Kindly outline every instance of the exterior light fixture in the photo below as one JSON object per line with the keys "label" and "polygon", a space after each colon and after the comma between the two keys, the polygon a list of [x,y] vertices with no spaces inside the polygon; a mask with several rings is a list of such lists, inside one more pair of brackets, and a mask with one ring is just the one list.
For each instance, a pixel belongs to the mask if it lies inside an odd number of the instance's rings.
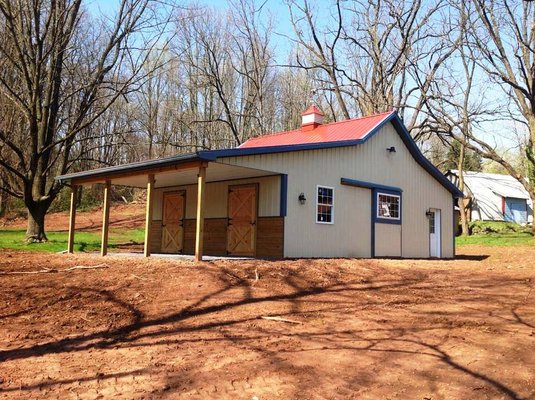
{"label": "exterior light fixture", "polygon": [[427,218],[431,218],[433,216],[433,212],[431,210],[427,210],[425,214]]}
{"label": "exterior light fixture", "polygon": [[300,194],[298,198],[299,201],[301,205],[304,205],[306,202],[306,198],[304,194],[305,193],[300,193]]}
{"label": "exterior light fixture", "polygon": [[386,150],[391,153],[396,153],[396,148],[393,146],[390,147],[386,149]]}

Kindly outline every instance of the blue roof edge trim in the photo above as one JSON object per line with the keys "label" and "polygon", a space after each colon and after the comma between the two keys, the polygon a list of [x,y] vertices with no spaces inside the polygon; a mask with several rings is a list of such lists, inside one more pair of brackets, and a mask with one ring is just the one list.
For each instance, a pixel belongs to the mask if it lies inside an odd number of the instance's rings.
{"label": "blue roof edge trim", "polygon": [[97,178],[118,173],[131,172],[153,168],[165,167],[167,166],[178,165],[184,162],[193,161],[215,161],[216,157],[209,154],[200,155],[198,151],[194,153],[182,154],[182,155],[144,161],[102,168],[56,176],[55,180],[62,182],[69,181],[76,179],[93,177]]}
{"label": "blue roof edge trim", "polygon": [[411,136],[398,114],[394,113],[392,116],[392,123],[400,135],[402,140],[415,160],[431,175],[457,198],[461,198],[465,196],[448,178],[424,156]]}
{"label": "blue roof edge trim", "polygon": [[397,193],[402,193],[403,191],[401,188],[379,184],[347,178],[342,177],[340,183],[343,185],[359,187],[370,189],[374,190],[375,189],[392,192]]}

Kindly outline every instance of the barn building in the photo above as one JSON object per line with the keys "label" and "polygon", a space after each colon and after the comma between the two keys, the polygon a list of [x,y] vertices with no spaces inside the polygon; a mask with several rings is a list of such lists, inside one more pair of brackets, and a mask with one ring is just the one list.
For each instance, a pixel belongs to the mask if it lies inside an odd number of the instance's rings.
{"label": "barn building", "polygon": [[463,194],[421,154],[396,112],[390,112],[323,125],[323,113],[314,105],[303,113],[301,128],[250,139],[237,148],[206,151],[64,175],[56,178],[72,187],[71,218],[68,251],[72,253],[75,227],[75,194],[78,186],[101,183],[105,185],[102,243],[102,254],[106,255],[109,214],[109,189],[112,184],[147,188],[147,202],[145,240],[145,256],[155,253],[195,254],[197,261],[204,255],[268,258],[299,257],[357,257],[454,258],[454,199]]}
{"label": "barn building", "polygon": [[[469,171],[464,171],[463,174],[465,197],[465,202],[467,205],[467,219],[470,221],[499,221],[514,222],[523,225],[529,223],[533,223],[533,205],[528,192],[518,180],[509,175],[488,173]],[[451,170],[446,173],[446,177],[455,184],[458,185],[459,179],[459,174],[458,170]]]}

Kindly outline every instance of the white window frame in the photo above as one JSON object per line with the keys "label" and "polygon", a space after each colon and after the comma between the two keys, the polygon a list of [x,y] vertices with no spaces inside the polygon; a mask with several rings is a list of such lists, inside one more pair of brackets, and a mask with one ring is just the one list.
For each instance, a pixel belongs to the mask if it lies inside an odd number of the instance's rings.
{"label": "white window frame", "polygon": [[[335,191],[334,187],[327,186],[323,185],[317,185],[316,187],[315,196],[315,200],[316,204],[315,209],[315,220],[317,224],[323,224],[330,225],[334,224],[334,215]],[[332,190],[332,204],[328,204],[320,203],[319,204],[318,197],[319,188],[328,189]],[[318,208],[320,205],[325,206],[330,206],[331,208],[331,220],[330,222],[324,221],[319,221],[318,218]]]}
{"label": "white window frame", "polygon": [[[376,197],[376,217],[377,219],[388,220],[400,221],[401,219],[401,195],[389,193],[381,192],[377,192]],[[379,197],[380,195],[392,197],[396,197],[398,200],[398,217],[396,217],[380,215],[379,201]]]}

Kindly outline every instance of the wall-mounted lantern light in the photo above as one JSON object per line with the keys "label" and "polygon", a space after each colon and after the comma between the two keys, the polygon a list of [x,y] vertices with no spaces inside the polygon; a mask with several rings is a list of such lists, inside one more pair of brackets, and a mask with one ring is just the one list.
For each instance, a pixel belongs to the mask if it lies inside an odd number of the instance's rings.
{"label": "wall-mounted lantern light", "polygon": [[306,198],[304,194],[305,193],[300,193],[300,194],[298,198],[299,201],[301,205],[304,205],[306,202]]}
{"label": "wall-mounted lantern light", "polygon": [[390,147],[386,149],[386,150],[391,153],[396,153],[396,148],[393,146]]}
{"label": "wall-mounted lantern light", "polygon": [[430,210],[427,210],[425,214],[427,218],[431,218],[432,217],[434,213]]}

